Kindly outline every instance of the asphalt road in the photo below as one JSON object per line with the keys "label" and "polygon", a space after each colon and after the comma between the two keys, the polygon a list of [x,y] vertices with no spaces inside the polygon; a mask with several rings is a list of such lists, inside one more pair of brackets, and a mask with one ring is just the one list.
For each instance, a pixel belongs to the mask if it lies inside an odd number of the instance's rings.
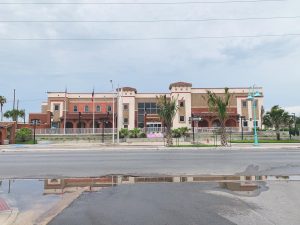
{"label": "asphalt road", "polygon": [[49,225],[131,225],[231,225],[235,224],[246,225],[251,225],[255,224],[268,225],[281,224],[298,225],[300,218],[299,212],[300,198],[298,193],[300,182],[294,182],[290,183],[286,182],[266,183],[262,182],[257,192],[253,195],[248,193],[236,193],[222,189],[218,183],[208,183],[188,184],[190,183],[120,185],[121,186],[104,189],[97,193],[85,193],[81,196],[53,220]]}
{"label": "asphalt road", "polygon": [[110,174],[137,174],[141,175],[154,174],[165,174],[174,175],[189,174],[193,175],[208,174],[212,175],[217,174],[232,174],[239,173],[251,175],[285,175],[300,174],[300,150],[283,149],[269,150],[260,149],[254,150],[157,150],[129,150],[91,151],[85,150],[67,151],[63,151],[21,152],[0,152],[0,178],[43,178],[67,176],[71,177],[98,176]]}

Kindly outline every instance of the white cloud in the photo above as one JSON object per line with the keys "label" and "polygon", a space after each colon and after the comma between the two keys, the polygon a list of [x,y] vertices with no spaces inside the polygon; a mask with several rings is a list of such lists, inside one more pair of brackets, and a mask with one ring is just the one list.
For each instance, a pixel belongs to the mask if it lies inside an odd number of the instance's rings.
{"label": "white cloud", "polygon": [[[169,83],[178,80],[187,80],[199,87],[249,86],[255,84],[265,87],[266,108],[276,104],[283,105],[298,105],[298,99],[294,97],[300,81],[300,37],[254,38],[253,39],[241,38],[233,39],[189,40],[123,41],[125,42],[106,41],[0,41],[0,95],[10,96],[15,87],[20,96],[22,106],[31,111],[39,111],[39,101],[27,103],[27,100],[44,98],[45,90],[63,90],[66,85],[72,90],[89,91],[94,84],[97,91],[105,91],[109,89],[109,80],[113,79],[122,84],[136,87],[139,91],[166,91]],[[282,2],[218,4],[188,5],[146,5],[50,5],[4,5],[0,9],[0,20],[136,20],[169,19],[236,18],[250,17],[299,16],[300,1],[295,0]],[[98,37],[102,38],[143,37],[174,37],[242,35],[300,33],[299,19],[286,19],[284,20],[222,21],[183,23],[105,23],[0,23],[0,38],[21,38],[25,37],[42,38],[73,38],[82,37],[89,38]]]}
{"label": "white cloud", "polygon": [[290,106],[288,107],[284,107],[284,109],[290,113],[294,113],[297,115],[295,116],[300,116],[300,106]]}

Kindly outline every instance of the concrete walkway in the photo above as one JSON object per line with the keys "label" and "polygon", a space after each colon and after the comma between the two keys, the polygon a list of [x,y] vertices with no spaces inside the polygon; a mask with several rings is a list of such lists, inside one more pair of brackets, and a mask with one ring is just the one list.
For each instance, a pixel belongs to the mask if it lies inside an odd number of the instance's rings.
{"label": "concrete walkway", "polygon": [[[0,152],[7,152],[14,151],[12,152],[35,151],[53,151],[51,150],[60,151],[64,151],[89,150],[102,151],[125,150],[154,150],[152,149],[161,150],[213,150],[234,150],[251,149],[255,150],[264,149],[264,150],[269,149],[289,149],[300,150],[300,143],[279,143],[281,144],[273,143],[264,143],[257,146],[252,145],[254,144],[231,144],[231,146],[225,147],[220,146],[218,147],[167,147],[163,145],[164,144],[159,142],[155,143],[151,142],[152,143],[130,143],[132,144],[125,143],[105,145],[100,143],[57,143],[53,144],[49,143],[47,144],[25,145],[18,145],[20,144],[12,145],[4,145],[0,146]],[[181,143],[187,145],[191,143],[189,143]]]}

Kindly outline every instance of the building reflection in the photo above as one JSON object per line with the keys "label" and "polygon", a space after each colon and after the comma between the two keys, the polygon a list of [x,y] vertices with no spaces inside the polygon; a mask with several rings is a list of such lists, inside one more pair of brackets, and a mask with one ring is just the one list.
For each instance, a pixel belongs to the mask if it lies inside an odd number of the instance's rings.
{"label": "building reflection", "polygon": [[[234,176],[236,175],[228,176],[227,175],[221,176],[147,176],[143,177],[139,176],[132,176],[114,175],[110,176],[106,176],[91,178],[73,178],[51,179],[44,179],[44,194],[60,194],[77,191],[77,190],[82,189],[85,191],[92,192],[101,190],[103,188],[111,187],[123,184],[154,183],[182,183],[186,182],[190,183],[213,182],[221,183],[220,184],[221,187],[226,188],[233,191],[250,191],[254,190],[258,187],[257,184],[258,181],[264,181],[268,180],[268,176]],[[285,175],[284,180],[288,179]],[[273,175],[270,180],[274,179]]]}

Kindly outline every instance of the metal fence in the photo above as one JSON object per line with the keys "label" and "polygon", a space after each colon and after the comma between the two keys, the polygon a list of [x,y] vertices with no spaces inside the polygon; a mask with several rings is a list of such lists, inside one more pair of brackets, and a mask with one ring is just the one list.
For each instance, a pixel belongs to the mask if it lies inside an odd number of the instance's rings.
{"label": "metal fence", "polygon": [[[96,134],[112,134],[114,129],[110,128],[94,128],[96,129],[90,128],[65,128],[67,129],[59,128],[48,128],[46,129],[36,129],[36,135],[61,135],[65,134],[72,135],[82,135],[87,134],[85,135]],[[152,127],[150,128],[142,128],[139,130],[143,133],[148,133],[146,134],[155,133],[163,133],[165,132],[165,128],[161,127]],[[195,133],[213,133],[218,132],[220,128],[205,128],[195,127],[194,130]],[[226,128],[227,132],[236,133],[241,132],[241,129],[237,127],[228,127]],[[246,133],[251,131],[248,129],[244,129],[245,134]],[[117,128],[115,128],[113,133],[117,134]],[[190,133],[192,133],[192,129],[191,128]]]}
{"label": "metal fence", "polygon": [[[61,135],[65,134],[72,135],[82,135],[87,134],[85,135],[96,134],[103,134],[101,133],[107,134],[111,134],[113,133],[113,129],[111,128],[103,128],[105,129],[99,128],[94,128],[96,129],[90,128],[65,128],[67,129],[59,128],[53,128],[51,129],[36,129],[36,134],[39,135]],[[117,132],[117,129],[114,129],[115,133]]]}

